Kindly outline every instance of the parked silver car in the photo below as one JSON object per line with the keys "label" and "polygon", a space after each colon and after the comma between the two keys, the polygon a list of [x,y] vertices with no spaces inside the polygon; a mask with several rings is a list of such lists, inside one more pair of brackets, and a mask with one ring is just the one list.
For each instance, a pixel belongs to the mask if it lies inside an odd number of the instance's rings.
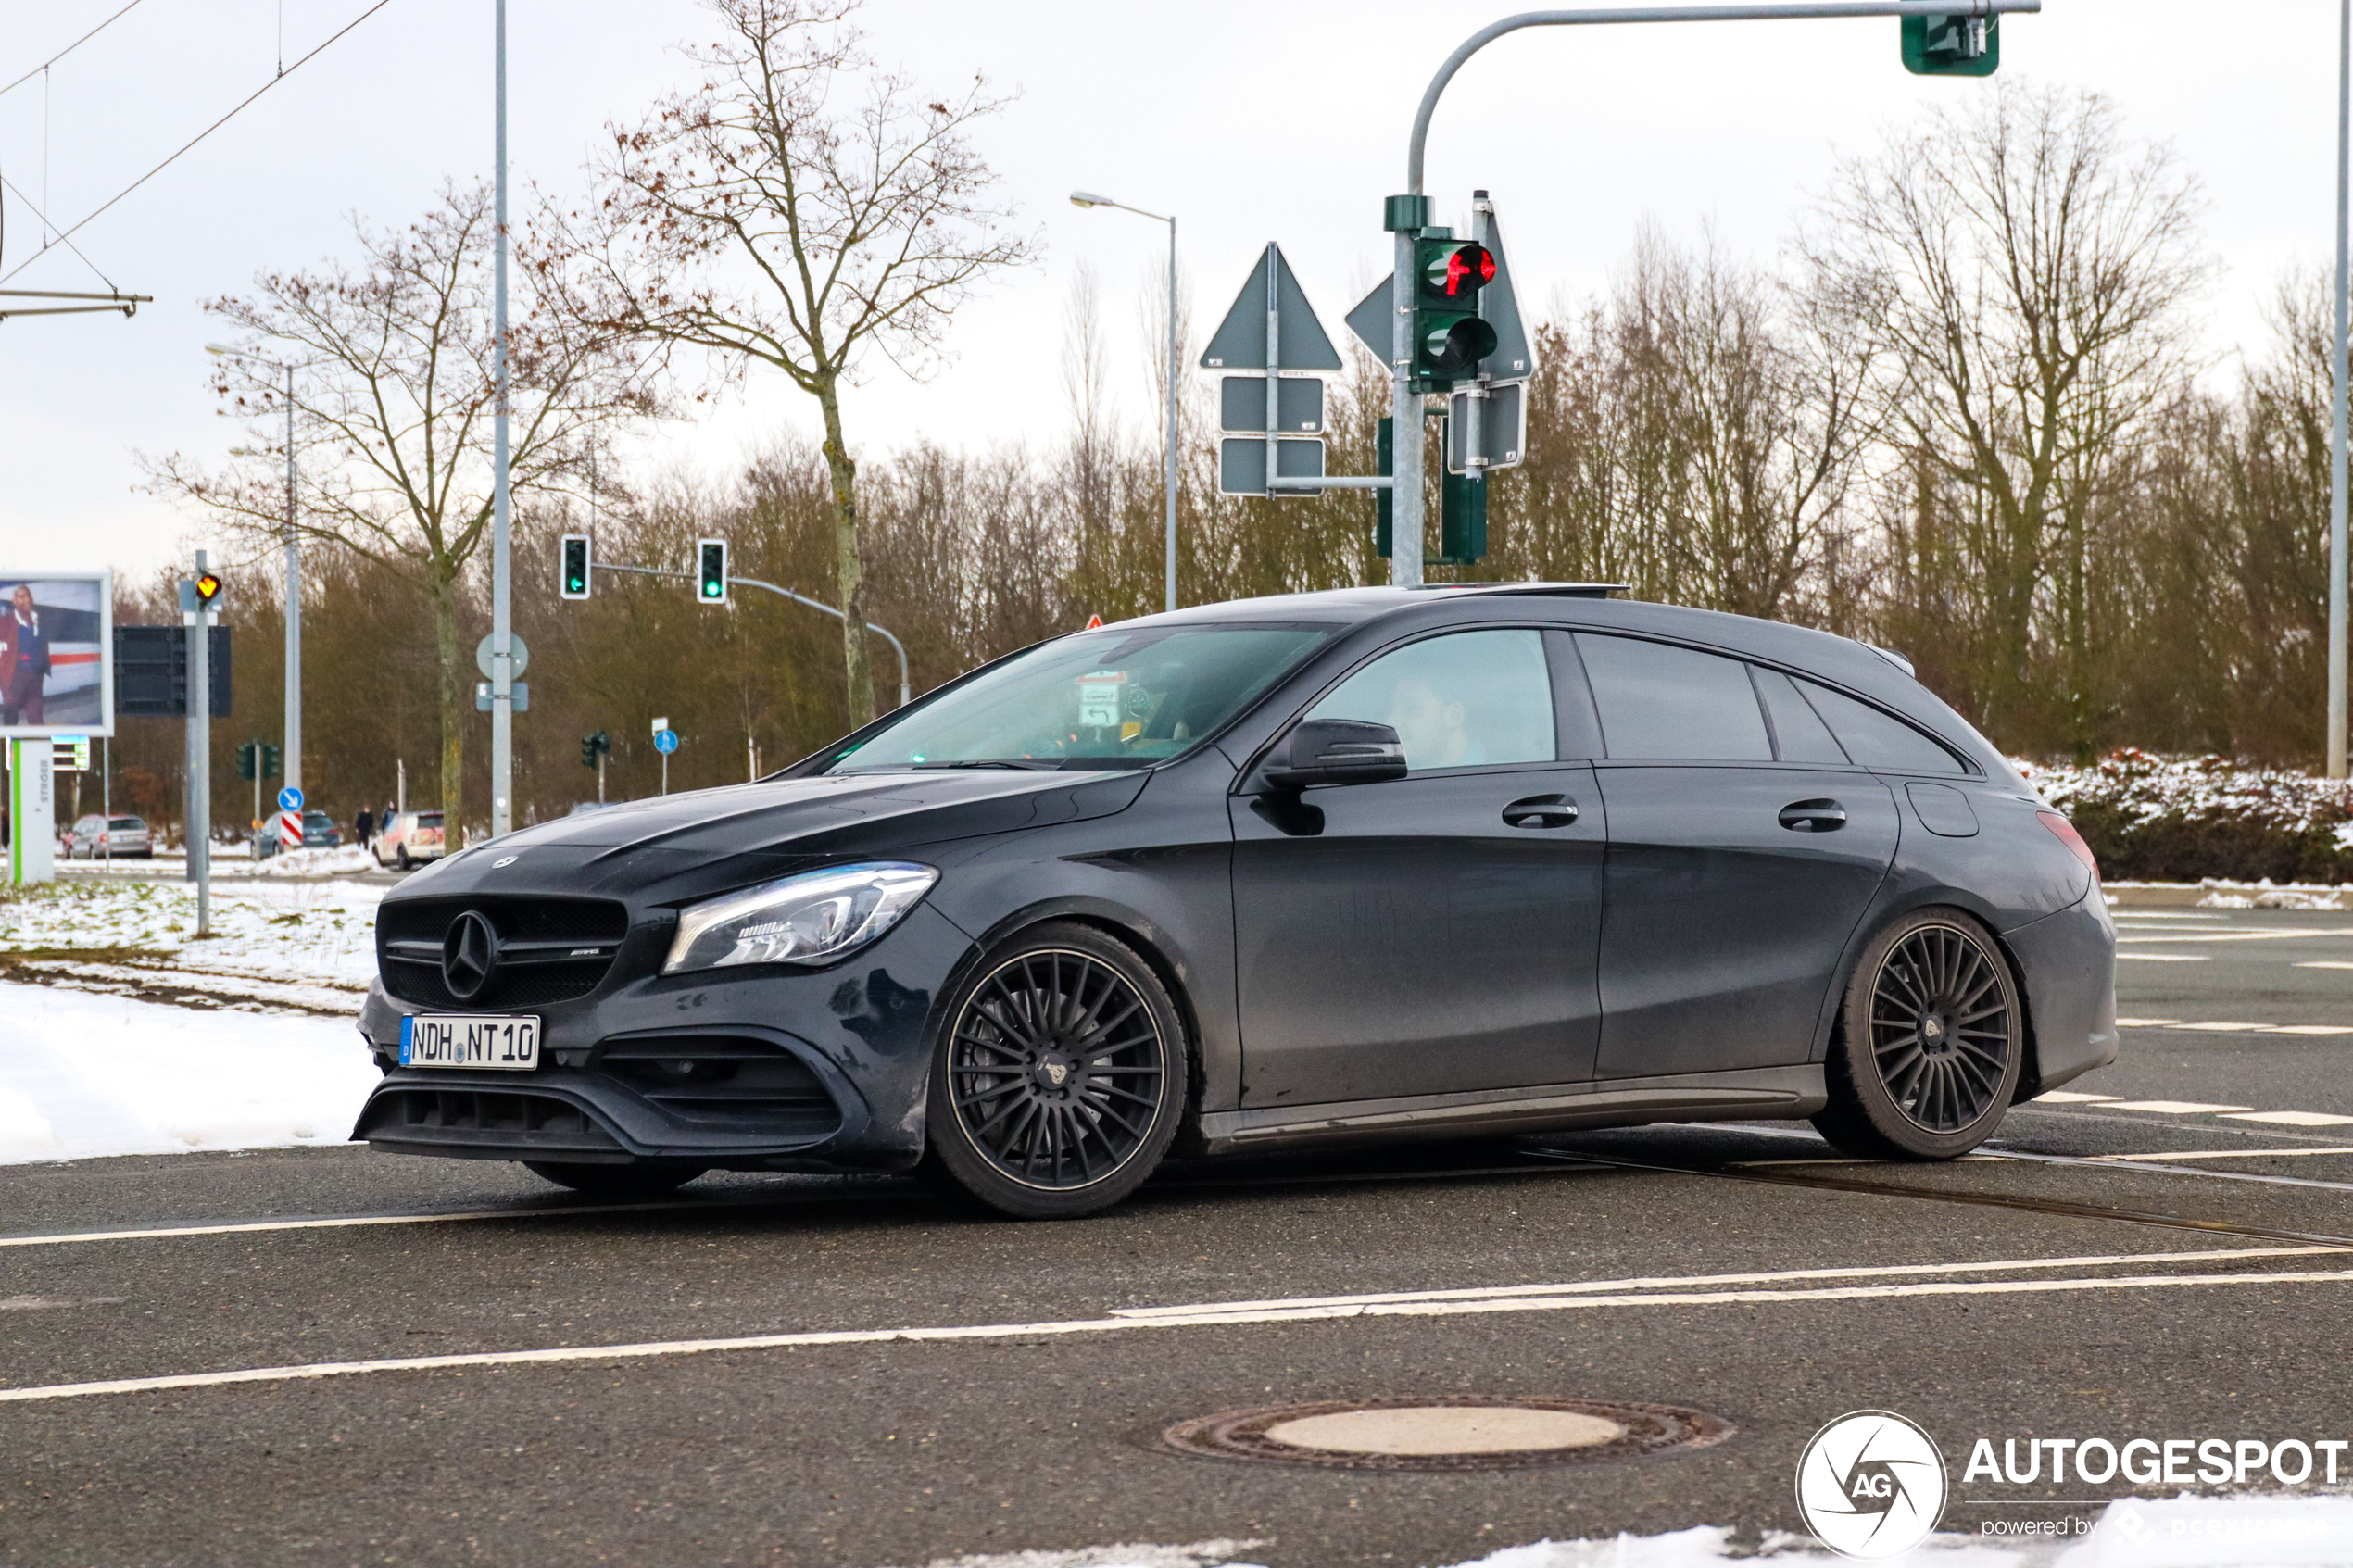
{"label": "parked silver car", "polygon": [[94,813],[79,818],[67,832],[65,846],[66,858],[94,859],[110,857],[153,859],[155,840],[145,821],[134,815],[107,816]]}

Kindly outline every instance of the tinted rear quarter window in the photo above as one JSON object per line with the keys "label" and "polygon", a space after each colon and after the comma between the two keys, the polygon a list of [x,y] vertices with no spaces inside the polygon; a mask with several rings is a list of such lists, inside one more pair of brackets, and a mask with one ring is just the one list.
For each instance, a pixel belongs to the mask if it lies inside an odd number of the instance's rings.
{"label": "tinted rear quarter window", "polygon": [[1795,683],[1855,762],[1869,768],[1901,772],[1958,775],[1968,771],[1952,753],[1908,724],[1872,707],[1806,680]]}
{"label": "tinted rear quarter window", "polygon": [[1824,721],[1798,693],[1789,675],[1752,666],[1757,689],[1770,719],[1780,761],[1843,765],[1850,760]]}
{"label": "tinted rear quarter window", "polygon": [[1610,758],[1674,760],[1771,761],[1774,756],[1755,690],[1743,663],[1726,657],[1639,639],[1579,633],[1575,639],[1591,684],[1607,751]]}

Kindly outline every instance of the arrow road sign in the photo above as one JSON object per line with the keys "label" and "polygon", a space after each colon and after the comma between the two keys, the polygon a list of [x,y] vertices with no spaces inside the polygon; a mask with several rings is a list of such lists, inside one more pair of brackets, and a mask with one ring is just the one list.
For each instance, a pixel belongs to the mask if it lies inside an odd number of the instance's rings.
{"label": "arrow road sign", "polygon": [[280,789],[275,799],[281,810],[286,812],[300,812],[304,808],[305,797],[300,788],[290,785]]}
{"label": "arrow road sign", "polygon": [[[1338,370],[1342,367],[1338,354],[1277,245],[1268,245],[1275,281],[1274,308],[1280,320],[1277,339],[1278,370],[1293,371]],[[1268,367],[1268,266],[1257,264],[1212,338],[1200,362],[1202,369],[1266,372]]]}

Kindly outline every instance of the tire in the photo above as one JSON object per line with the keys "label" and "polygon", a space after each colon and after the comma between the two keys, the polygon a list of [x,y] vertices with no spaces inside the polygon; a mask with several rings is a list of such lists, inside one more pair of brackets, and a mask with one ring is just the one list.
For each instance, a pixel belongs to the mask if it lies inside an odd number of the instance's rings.
{"label": "tire", "polygon": [[659,1198],[706,1173],[707,1168],[689,1165],[637,1163],[615,1164],[523,1161],[525,1168],[547,1181],[587,1195],[618,1198]]}
{"label": "tire", "polygon": [[2016,1092],[2024,1056],[2024,1013],[2015,977],[1989,932],[1960,909],[1931,906],[1894,921],[1865,947],[1847,986],[1826,1073],[1829,1104],[1812,1122],[1824,1137],[1848,1153],[1874,1160],[1948,1160],[1972,1150],[1994,1131]]}
{"label": "tire", "polygon": [[399,870],[406,872],[412,869],[412,861],[404,846],[396,847],[396,862]]}
{"label": "tire", "polygon": [[1126,1198],[1157,1168],[1179,1128],[1189,1082],[1189,1041],[1176,1003],[1155,972],[1127,945],[1091,926],[1058,922],[1031,927],[990,950],[950,997],[936,1043],[930,1081],[926,1165],[965,1197],[1001,1216],[1063,1220],[1098,1212]]}

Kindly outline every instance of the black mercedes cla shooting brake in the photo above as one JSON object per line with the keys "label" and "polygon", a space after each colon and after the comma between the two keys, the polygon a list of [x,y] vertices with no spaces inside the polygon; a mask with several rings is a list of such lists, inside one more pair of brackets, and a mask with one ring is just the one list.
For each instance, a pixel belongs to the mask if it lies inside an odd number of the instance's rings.
{"label": "black mercedes cla shooting brake", "polygon": [[2011,1106],[2115,1059],[2114,933],[2088,847],[1981,735],[1883,651],[1794,626],[1615,598],[1602,586],[1516,584],[1345,591],[1205,606],[1063,636],[982,667],[772,777],[551,821],[469,849],[410,877],[383,900],[363,1031],[384,1071],[353,1135],[385,1151],[515,1160],[582,1190],[658,1193],[707,1170],[924,1172],[1012,1216],[1080,1216],[1131,1193],[1164,1159],[1331,1142],[1805,1117],[1837,1147],[1876,1160],[1950,1160],[1980,1145]]}

